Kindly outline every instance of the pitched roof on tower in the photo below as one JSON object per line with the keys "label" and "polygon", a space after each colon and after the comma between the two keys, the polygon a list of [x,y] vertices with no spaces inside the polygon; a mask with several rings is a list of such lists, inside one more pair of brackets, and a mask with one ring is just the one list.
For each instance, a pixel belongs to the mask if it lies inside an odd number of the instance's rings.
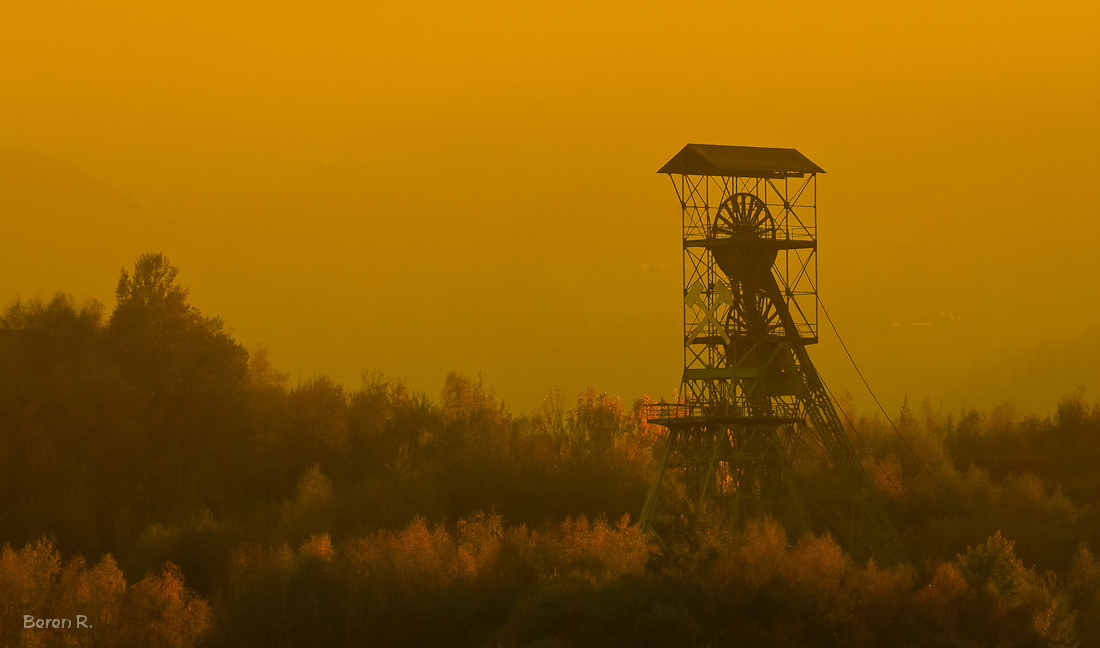
{"label": "pitched roof on tower", "polygon": [[688,144],[661,168],[658,173],[693,175],[731,176],[740,177],[772,177],[799,176],[808,173],[825,173],[825,171],[794,149],[735,146]]}

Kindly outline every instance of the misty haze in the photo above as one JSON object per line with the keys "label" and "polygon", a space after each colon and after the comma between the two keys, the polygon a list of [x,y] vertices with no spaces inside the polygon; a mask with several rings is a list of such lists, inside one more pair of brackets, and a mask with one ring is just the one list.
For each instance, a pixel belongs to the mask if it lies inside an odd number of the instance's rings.
{"label": "misty haze", "polygon": [[[1051,645],[1100,646],[1100,298],[1092,153],[1100,148],[1100,13],[1091,3],[1010,8],[975,2],[888,6],[571,3],[258,6],[206,2],[174,8],[111,0],[91,6],[16,4],[0,8],[0,645],[21,646]],[[712,189],[694,198],[681,177]]]}

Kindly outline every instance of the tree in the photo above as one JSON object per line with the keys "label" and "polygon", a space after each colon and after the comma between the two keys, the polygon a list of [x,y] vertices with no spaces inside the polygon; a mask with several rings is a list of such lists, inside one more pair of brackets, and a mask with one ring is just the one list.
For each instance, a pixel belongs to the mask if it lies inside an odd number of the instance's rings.
{"label": "tree", "polygon": [[246,424],[250,378],[247,351],[232,339],[219,318],[205,317],[187,301],[188,291],[175,280],[180,271],[163,254],[147,254],[137,258],[132,275],[123,268],[116,291],[118,303],[107,325],[108,347],[124,378],[146,394],[146,436],[138,441],[134,460],[142,462],[141,480],[150,483],[154,501],[148,503],[160,509],[184,503],[194,507],[210,503],[201,500],[226,497],[230,493],[243,494],[226,482],[243,473],[237,463],[248,456]]}
{"label": "tree", "polygon": [[187,301],[188,291],[174,281],[180,270],[161,254],[146,254],[137,259],[132,276],[123,268],[116,290],[117,305],[108,324],[108,332],[116,352],[130,378],[147,383],[157,391],[207,388],[207,392],[221,391],[230,382],[236,387],[245,387],[248,377],[247,352],[230,337],[219,318],[206,318]]}

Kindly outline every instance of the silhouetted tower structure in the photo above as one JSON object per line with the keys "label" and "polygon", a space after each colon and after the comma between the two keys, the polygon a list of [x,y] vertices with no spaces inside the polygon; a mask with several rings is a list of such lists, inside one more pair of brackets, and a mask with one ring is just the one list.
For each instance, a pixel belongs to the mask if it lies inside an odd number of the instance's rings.
{"label": "silhouetted tower structure", "polygon": [[702,506],[720,506],[738,527],[751,516],[770,514],[794,533],[828,531],[853,555],[889,564],[906,559],[899,537],[880,503],[805,347],[818,341],[816,175],[825,171],[793,149],[688,144],[659,171],[671,177],[681,203],[683,230],[684,367],[679,402],[652,404],[647,410],[648,420],[670,430],[639,521],[659,537],[668,522],[696,514]]}

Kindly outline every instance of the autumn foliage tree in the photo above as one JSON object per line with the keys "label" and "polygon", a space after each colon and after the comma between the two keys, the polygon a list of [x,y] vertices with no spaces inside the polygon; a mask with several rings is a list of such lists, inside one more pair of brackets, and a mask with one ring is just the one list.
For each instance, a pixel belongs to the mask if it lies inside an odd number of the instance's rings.
{"label": "autumn foliage tree", "polygon": [[[83,558],[73,557],[64,561],[52,542],[42,539],[16,550],[7,545],[0,549],[0,647],[53,646],[107,647],[125,645],[164,648],[188,648],[197,644],[210,627],[210,606],[184,586],[183,577],[173,565],[166,565],[160,574],[148,575],[139,582],[129,586],[111,555],[105,555],[95,567],[88,568]],[[25,618],[68,620],[68,628],[26,628]],[[78,619],[88,627],[78,626]]]}

